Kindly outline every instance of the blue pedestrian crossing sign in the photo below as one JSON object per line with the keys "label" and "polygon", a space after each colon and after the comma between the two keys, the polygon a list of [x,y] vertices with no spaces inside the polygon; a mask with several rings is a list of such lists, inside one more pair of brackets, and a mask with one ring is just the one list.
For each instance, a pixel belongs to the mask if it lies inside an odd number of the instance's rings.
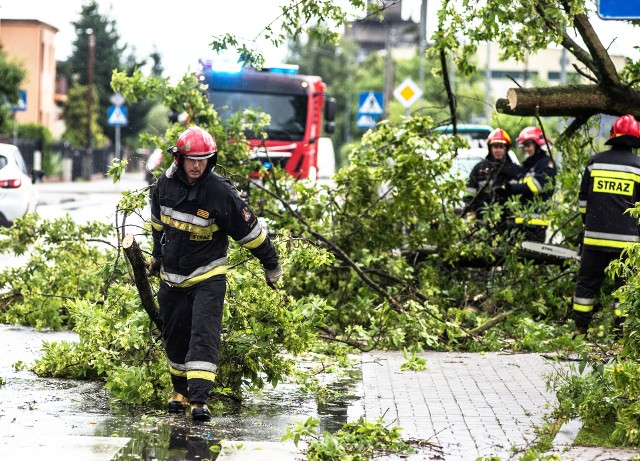
{"label": "blue pedestrian crossing sign", "polygon": [[27,105],[27,94],[26,90],[19,90],[19,97],[18,101],[16,105],[11,107],[12,112],[13,111],[26,111]]}
{"label": "blue pedestrian crossing sign", "polygon": [[359,104],[358,115],[365,115],[377,117],[382,115],[384,111],[383,106],[383,92],[361,92],[359,95]]}
{"label": "blue pedestrian crossing sign", "polygon": [[108,124],[114,126],[126,126],[128,122],[128,111],[127,107],[123,106],[110,106],[108,109]]}
{"label": "blue pedestrian crossing sign", "polygon": [[629,20],[640,19],[640,1],[634,1],[605,0],[598,0],[598,14],[602,19],[625,20]]}
{"label": "blue pedestrian crossing sign", "polygon": [[363,114],[359,115],[358,114],[357,123],[357,127],[367,129],[376,127],[375,126],[377,117],[369,115]]}

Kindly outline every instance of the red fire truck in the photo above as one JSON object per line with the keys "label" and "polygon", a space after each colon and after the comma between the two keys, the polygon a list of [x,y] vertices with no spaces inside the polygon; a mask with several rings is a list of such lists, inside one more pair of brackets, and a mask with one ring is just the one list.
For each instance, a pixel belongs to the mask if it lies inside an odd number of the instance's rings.
{"label": "red fire truck", "polygon": [[264,67],[260,70],[245,68],[234,70],[214,68],[210,62],[201,61],[203,68],[199,77],[202,82],[208,85],[209,98],[218,113],[223,119],[234,113],[249,108],[262,111],[270,116],[270,123],[266,128],[267,137],[265,142],[256,138],[250,133],[246,133],[255,155],[268,168],[274,165],[278,165],[294,178],[316,180],[318,176],[318,164],[320,138],[323,132],[323,118],[325,133],[332,133],[335,126],[335,99],[326,96],[326,85],[319,76],[297,75],[297,66]]}

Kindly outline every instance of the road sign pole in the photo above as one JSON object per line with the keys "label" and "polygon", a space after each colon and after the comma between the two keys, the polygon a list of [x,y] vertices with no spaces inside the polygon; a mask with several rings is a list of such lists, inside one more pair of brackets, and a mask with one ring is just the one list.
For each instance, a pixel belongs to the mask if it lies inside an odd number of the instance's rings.
{"label": "road sign pole", "polygon": [[121,148],[120,143],[120,136],[121,128],[118,124],[115,128],[115,158],[119,160],[121,158],[120,153]]}
{"label": "road sign pole", "polygon": [[16,112],[14,109],[13,114],[13,144],[16,145],[17,145],[18,135],[18,126],[17,121]]}

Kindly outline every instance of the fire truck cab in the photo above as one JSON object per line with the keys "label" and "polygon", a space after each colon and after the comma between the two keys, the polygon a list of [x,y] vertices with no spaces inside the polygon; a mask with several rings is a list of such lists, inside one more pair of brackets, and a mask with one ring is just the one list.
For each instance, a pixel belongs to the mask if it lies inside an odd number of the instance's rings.
{"label": "fire truck cab", "polygon": [[251,68],[241,68],[237,70],[226,70],[214,69],[210,62],[202,62],[203,68],[199,80],[207,85],[209,99],[220,116],[224,119],[234,113],[248,109],[259,110],[270,115],[270,123],[266,128],[267,140],[258,139],[253,133],[246,133],[254,154],[268,169],[274,165],[281,166],[292,178],[316,180],[319,174],[318,151],[323,129],[325,133],[333,133],[335,125],[335,99],[326,96],[326,85],[319,76],[297,75],[297,66],[266,67],[259,70]]}

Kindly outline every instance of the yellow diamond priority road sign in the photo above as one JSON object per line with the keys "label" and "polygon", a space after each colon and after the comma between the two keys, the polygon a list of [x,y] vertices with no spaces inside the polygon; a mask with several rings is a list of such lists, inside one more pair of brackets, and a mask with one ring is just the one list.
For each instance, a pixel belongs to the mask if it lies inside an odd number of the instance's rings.
{"label": "yellow diamond priority road sign", "polygon": [[422,96],[423,92],[418,86],[411,78],[407,77],[398,87],[396,87],[393,93],[394,97],[407,109],[415,103]]}

